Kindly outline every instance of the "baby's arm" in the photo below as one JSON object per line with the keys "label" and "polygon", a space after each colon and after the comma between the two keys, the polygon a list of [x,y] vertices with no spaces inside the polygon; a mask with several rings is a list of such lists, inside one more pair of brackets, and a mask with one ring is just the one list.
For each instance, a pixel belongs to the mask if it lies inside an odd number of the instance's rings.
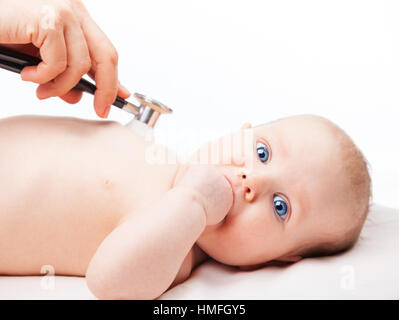
{"label": "baby's arm", "polygon": [[133,216],[118,227],[103,241],[90,263],[86,275],[88,286],[98,298],[107,299],[152,299],[156,298],[169,288],[175,278],[184,259],[207,225],[218,223],[225,217],[232,203],[232,192],[229,184],[217,171],[209,167],[198,166],[197,168],[189,169],[177,186],[170,190],[149,210]]}

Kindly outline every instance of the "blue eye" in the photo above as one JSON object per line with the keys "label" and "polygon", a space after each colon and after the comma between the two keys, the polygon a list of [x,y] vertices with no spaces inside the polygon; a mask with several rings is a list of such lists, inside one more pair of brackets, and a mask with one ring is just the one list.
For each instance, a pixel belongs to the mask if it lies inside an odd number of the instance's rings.
{"label": "blue eye", "polygon": [[274,210],[278,216],[284,219],[286,218],[288,210],[288,206],[283,198],[280,197],[275,195],[273,198],[273,202]]}
{"label": "blue eye", "polygon": [[261,162],[267,162],[267,161],[269,158],[269,151],[267,147],[264,143],[258,142],[256,146],[257,153],[259,158]]}

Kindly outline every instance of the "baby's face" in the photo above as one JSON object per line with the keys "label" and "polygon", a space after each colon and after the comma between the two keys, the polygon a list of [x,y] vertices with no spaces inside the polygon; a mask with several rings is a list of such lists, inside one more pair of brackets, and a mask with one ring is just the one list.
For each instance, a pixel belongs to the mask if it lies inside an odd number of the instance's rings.
{"label": "baby's face", "polygon": [[242,266],[261,264],[272,260],[293,261],[300,259],[297,253],[302,246],[322,241],[324,237],[333,235],[344,224],[349,200],[343,191],[343,181],[339,171],[340,163],[334,149],[336,145],[333,135],[320,120],[314,117],[298,116],[251,128],[243,128],[237,133],[217,140],[220,146],[222,142],[233,141],[230,161],[226,161],[228,152],[224,151],[217,164],[213,155],[213,164],[231,181],[234,197],[233,205],[224,221],[219,224],[207,227],[196,243],[213,258],[225,264]]}

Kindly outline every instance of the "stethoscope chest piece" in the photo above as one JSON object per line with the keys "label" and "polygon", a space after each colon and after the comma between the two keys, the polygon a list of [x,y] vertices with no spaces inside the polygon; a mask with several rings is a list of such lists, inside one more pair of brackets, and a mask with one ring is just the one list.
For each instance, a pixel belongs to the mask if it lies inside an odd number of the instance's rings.
{"label": "stethoscope chest piece", "polygon": [[146,124],[151,127],[154,127],[160,115],[163,114],[171,113],[172,109],[161,103],[144,95],[139,93],[135,93],[134,96],[138,102],[138,111],[136,115],[136,119]]}

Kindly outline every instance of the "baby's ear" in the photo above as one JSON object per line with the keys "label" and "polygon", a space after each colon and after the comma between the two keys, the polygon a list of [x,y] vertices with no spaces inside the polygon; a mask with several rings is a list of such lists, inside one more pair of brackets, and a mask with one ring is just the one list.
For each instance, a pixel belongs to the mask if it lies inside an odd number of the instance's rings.
{"label": "baby's ear", "polygon": [[286,256],[278,258],[277,260],[281,262],[291,262],[293,263],[298,261],[302,259],[304,257],[297,255],[292,255],[290,256]]}
{"label": "baby's ear", "polygon": [[249,123],[244,123],[241,127],[242,131],[243,129],[247,129],[252,128],[252,125]]}

